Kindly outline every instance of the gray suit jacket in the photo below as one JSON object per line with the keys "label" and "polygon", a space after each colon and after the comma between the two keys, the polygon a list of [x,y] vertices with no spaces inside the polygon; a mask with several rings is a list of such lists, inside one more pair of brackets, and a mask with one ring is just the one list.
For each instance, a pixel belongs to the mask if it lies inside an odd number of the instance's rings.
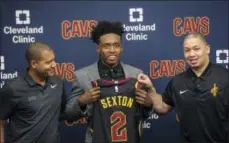
{"label": "gray suit jacket", "polygon": [[[75,78],[73,82],[72,89],[72,95],[71,95],[67,105],[67,113],[70,115],[76,115],[77,113],[77,118],[88,117],[90,118],[92,115],[93,108],[93,104],[89,104],[85,107],[87,108],[86,111],[83,112],[80,107],[77,101],[77,98],[84,93],[84,91],[88,90],[88,89],[92,88],[91,82],[100,78],[98,70],[98,66],[97,62],[93,63],[93,64],[83,68],[76,71],[75,72]],[[143,71],[132,66],[122,63],[121,63],[126,77],[130,77],[137,78],[137,75]],[[87,143],[91,143],[92,141],[92,135],[90,129],[91,124],[90,119],[87,125],[85,141]]]}

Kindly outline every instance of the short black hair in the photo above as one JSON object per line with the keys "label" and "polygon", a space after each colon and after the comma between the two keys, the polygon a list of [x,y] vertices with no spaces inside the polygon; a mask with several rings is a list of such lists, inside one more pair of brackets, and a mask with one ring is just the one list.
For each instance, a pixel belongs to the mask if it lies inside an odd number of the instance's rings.
{"label": "short black hair", "polygon": [[205,36],[202,34],[198,32],[190,32],[192,33],[188,33],[188,34],[184,36],[184,40],[183,41],[187,40],[185,39],[194,38],[199,38],[203,43],[204,41],[204,44],[208,45],[208,43]]}
{"label": "short black hair", "polygon": [[92,26],[91,36],[91,40],[98,45],[99,44],[99,40],[101,36],[106,34],[113,33],[119,35],[121,38],[124,32],[124,29],[121,22],[117,21],[112,22],[110,21],[99,21],[97,25],[93,27]]}
{"label": "short black hair", "polygon": [[27,49],[26,48],[25,56],[28,63],[30,65],[31,60],[40,60],[40,57],[41,51],[48,50],[52,51],[52,49],[47,44],[40,42],[33,42],[35,43],[30,43]]}

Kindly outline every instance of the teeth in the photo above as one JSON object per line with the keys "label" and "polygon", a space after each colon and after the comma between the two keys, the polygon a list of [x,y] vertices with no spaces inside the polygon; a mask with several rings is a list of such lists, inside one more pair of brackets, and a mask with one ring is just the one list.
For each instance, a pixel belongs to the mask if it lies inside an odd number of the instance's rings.
{"label": "teeth", "polygon": [[110,56],[107,58],[111,59],[115,59],[117,57],[115,56]]}

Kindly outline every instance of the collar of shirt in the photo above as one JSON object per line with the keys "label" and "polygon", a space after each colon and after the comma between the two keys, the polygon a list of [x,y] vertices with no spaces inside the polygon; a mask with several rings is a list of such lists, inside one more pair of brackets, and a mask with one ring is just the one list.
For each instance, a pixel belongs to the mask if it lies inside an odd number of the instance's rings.
{"label": "collar of shirt", "polygon": [[188,68],[187,72],[188,70],[188,75],[190,76],[191,75],[192,80],[195,81],[198,79],[205,80],[206,80],[207,76],[210,75],[211,71],[211,67],[212,63],[210,61],[207,67],[201,75],[200,77],[196,77],[198,76],[193,72],[191,68]]}
{"label": "collar of shirt", "polygon": [[110,67],[102,63],[101,59],[99,62],[98,60],[98,66],[100,77],[106,79],[121,79],[125,77],[124,74],[123,68],[120,62],[119,61],[118,65],[113,68]]}
{"label": "collar of shirt", "polygon": [[[28,72],[26,72],[24,76],[25,81],[31,86],[37,85],[41,85],[37,83],[36,83]],[[50,77],[49,76],[46,80],[46,82],[44,86],[44,87],[49,84],[53,84],[52,78]]]}

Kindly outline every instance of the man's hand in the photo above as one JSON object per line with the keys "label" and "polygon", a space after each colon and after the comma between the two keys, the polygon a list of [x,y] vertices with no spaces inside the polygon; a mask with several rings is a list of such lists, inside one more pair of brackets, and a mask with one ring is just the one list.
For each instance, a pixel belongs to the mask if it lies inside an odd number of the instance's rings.
{"label": "man's hand", "polygon": [[140,104],[144,104],[146,106],[150,107],[152,104],[152,98],[153,98],[155,94],[156,96],[156,91],[149,77],[146,75],[142,73],[140,73],[137,78],[138,82],[144,87],[141,89],[136,89],[136,102]]}
{"label": "man's hand", "polygon": [[140,104],[145,106],[146,107],[151,107],[152,103],[150,99],[149,98],[148,94],[145,90],[141,89],[136,89],[136,102]]}
{"label": "man's hand", "polygon": [[96,88],[92,88],[87,91],[78,98],[78,103],[79,101],[80,106],[84,106],[85,105],[93,102],[97,100],[100,96],[100,88],[98,87],[94,87]]}
{"label": "man's hand", "polygon": [[142,87],[145,87],[146,88],[148,93],[156,93],[156,89],[154,87],[149,77],[146,75],[142,73],[140,73],[137,78],[138,82],[144,86]]}
{"label": "man's hand", "polygon": [[137,78],[138,82],[141,84],[142,84],[148,88],[151,88],[153,85],[149,77],[146,75],[142,73],[140,73]]}
{"label": "man's hand", "polygon": [[139,84],[143,84],[143,89],[147,89],[146,90],[145,92],[138,90],[137,91],[142,93],[136,93],[142,97],[140,100],[141,100],[140,103],[143,103],[143,97],[146,102],[150,101],[153,106],[153,108],[156,112],[164,114],[165,114],[172,110],[171,106],[168,105],[163,102],[162,96],[157,93],[156,90],[153,85],[149,77],[146,75],[142,73],[140,73],[137,78],[137,79],[139,83]]}

